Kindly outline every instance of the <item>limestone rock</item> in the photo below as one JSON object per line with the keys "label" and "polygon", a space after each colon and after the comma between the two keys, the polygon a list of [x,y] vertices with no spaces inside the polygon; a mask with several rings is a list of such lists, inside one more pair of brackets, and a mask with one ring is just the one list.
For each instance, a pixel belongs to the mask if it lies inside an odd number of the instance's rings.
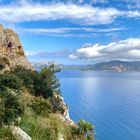
{"label": "limestone rock", "polygon": [[[66,103],[65,102],[63,97],[56,93],[54,93],[51,99],[51,103],[57,108],[59,109],[57,110],[59,114],[58,115],[59,118],[63,121],[72,126],[76,126],[73,120],[70,118],[69,113],[69,109]],[[58,110],[61,108],[61,111]]]}
{"label": "limestone rock", "polygon": [[18,140],[32,140],[30,136],[20,128],[16,126],[10,126],[10,128],[14,137]]}
{"label": "limestone rock", "polygon": [[64,138],[62,134],[60,132],[58,135],[58,140],[64,140]]}
{"label": "limestone rock", "polygon": [[[25,54],[24,53],[23,47],[20,41],[18,36],[13,30],[9,29],[4,29],[2,25],[0,25],[0,64],[5,64],[5,67],[3,71],[10,70],[12,68],[16,67],[18,65],[22,66],[28,69],[33,69],[33,68],[26,58]],[[11,42],[13,46],[12,45],[12,49],[9,49],[8,47],[8,43]],[[7,60],[5,61],[9,63],[8,64],[3,62],[3,60]]]}

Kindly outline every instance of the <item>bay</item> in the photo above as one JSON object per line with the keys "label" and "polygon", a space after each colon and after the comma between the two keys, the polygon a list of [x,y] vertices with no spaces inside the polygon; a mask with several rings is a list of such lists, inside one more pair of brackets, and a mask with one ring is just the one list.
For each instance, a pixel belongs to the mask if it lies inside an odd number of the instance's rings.
{"label": "bay", "polygon": [[60,79],[61,85],[61,91],[64,98],[69,107],[70,116],[76,123],[80,119],[84,119],[94,124],[95,128],[95,134],[96,140],[140,140],[140,73],[136,72],[100,72],[90,71],[68,70],[63,70],[57,75]]}

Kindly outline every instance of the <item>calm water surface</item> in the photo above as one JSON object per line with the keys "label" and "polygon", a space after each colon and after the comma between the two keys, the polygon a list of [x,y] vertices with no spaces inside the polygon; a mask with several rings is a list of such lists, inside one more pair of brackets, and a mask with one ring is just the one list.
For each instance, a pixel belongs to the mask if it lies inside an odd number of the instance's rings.
{"label": "calm water surface", "polygon": [[58,75],[60,79],[62,86],[61,84],[62,95],[64,96],[65,100],[69,106],[70,110],[70,115],[73,120],[77,122],[78,120],[82,118],[93,123],[95,127],[96,136],[96,140],[140,140],[140,73],[130,72],[132,73],[124,72],[126,73],[104,72],[83,71],[73,70],[63,70]]}

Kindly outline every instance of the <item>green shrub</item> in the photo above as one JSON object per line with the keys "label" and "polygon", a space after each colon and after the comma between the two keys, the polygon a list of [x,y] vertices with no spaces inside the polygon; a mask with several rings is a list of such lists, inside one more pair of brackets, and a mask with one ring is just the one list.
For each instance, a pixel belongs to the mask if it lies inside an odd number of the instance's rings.
{"label": "green shrub", "polygon": [[16,139],[12,134],[12,133],[8,127],[0,127],[0,140],[16,140]]}
{"label": "green shrub", "polygon": [[52,105],[49,101],[49,100],[44,99],[40,97],[36,97],[30,105],[30,106],[34,111],[36,114],[41,115],[49,115],[47,114],[52,113]]}
{"label": "green shrub", "polygon": [[3,90],[5,91],[0,91],[0,125],[7,124],[5,125],[10,124],[15,121],[17,121],[15,120],[23,114],[23,108],[19,101],[19,97],[16,95],[15,95],[8,90]]}
{"label": "green shrub", "polygon": [[36,84],[35,86],[37,95],[41,95],[45,98],[50,97],[54,94],[52,93],[55,92],[59,93],[60,91],[60,83],[55,74],[56,73],[60,71],[60,69],[56,68],[55,65],[53,65],[53,64],[49,66],[42,69],[38,74],[38,81],[37,79]]}
{"label": "green shrub", "polygon": [[12,73],[17,76],[21,79],[22,79],[23,83],[23,87],[24,86],[30,90],[30,92],[34,92],[34,83],[36,76],[36,72],[29,69],[24,68],[24,67],[19,66],[15,68],[11,73]]}
{"label": "green shrub", "polygon": [[45,98],[51,97],[53,94],[53,92],[57,92],[58,93],[59,91],[60,83],[56,76],[55,77],[55,73],[59,71],[54,65],[51,65],[47,67],[42,69],[40,72],[38,72],[28,69],[22,68],[24,67],[19,67],[19,66],[12,71],[11,73],[17,76],[21,79],[22,79],[23,83],[23,84],[33,95],[37,96],[41,96]]}
{"label": "green shrub", "polygon": [[11,89],[14,89],[19,91],[21,88],[23,83],[21,79],[17,76],[15,74],[7,73],[8,74],[0,75],[0,89],[3,87],[7,87]]}
{"label": "green shrub", "polygon": [[94,131],[93,125],[89,122],[84,121],[86,120],[79,120],[78,123],[78,129],[77,129],[79,133],[81,136],[81,138],[84,138],[88,140],[94,140],[94,136],[93,129]]}

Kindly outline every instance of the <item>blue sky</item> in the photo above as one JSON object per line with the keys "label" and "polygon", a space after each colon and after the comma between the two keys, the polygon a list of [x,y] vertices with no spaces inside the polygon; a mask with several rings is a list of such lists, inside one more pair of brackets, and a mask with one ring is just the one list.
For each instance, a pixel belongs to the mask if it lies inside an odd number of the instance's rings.
{"label": "blue sky", "polygon": [[25,51],[27,56],[30,61],[49,61],[53,60],[59,63],[64,64],[90,64],[98,62],[112,60],[112,59],[127,60],[133,61],[134,60],[140,60],[140,0],[0,0],[0,23],[4,25],[7,28],[13,28],[19,35]]}

